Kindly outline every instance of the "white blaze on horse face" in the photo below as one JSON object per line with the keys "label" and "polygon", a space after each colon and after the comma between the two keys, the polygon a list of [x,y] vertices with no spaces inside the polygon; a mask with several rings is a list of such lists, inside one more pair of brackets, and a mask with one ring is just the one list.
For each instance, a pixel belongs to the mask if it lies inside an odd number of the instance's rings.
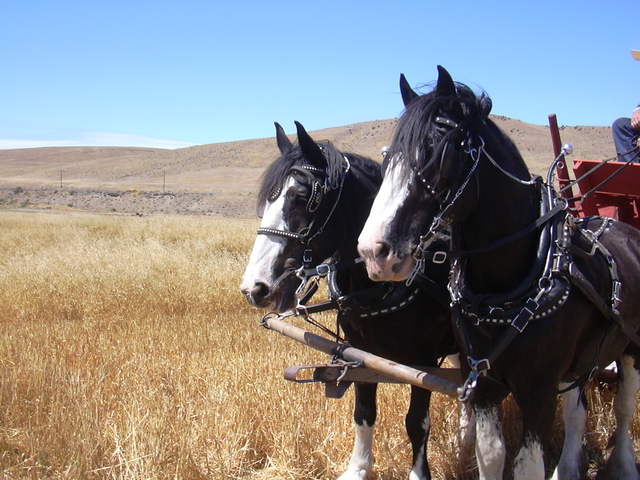
{"label": "white blaze on horse face", "polygon": [[[248,293],[257,283],[262,283],[271,288],[276,280],[273,274],[275,263],[282,254],[287,240],[281,236],[257,234],[241,284],[241,292]],[[263,217],[260,226],[262,228],[271,228],[281,230],[288,230],[288,226],[283,216],[283,211],[286,193],[295,182],[294,178],[289,178],[285,183],[279,196],[272,202],[267,201],[263,213]]]}
{"label": "white blaze on horse face", "polygon": [[397,156],[391,159],[384,176],[383,181],[374,201],[370,211],[369,216],[361,233],[358,241],[362,248],[368,248],[372,245],[378,242],[384,241],[387,227],[408,195],[408,184],[402,174],[400,163]]}
{"label": "white blaze on horse face", "polygon": [[395,280],[398,272],[394,272],[391,267],[401,261],[390,252],[386,255],[379,255],[380,244],[386,243],[389,225],[409,195],[409,185],[412,180],[404,175],[397,155],[393,157],[388,166],[379,191],[374,201],[368,218],[358,240],[358,251],[365,261],[370,277],[375,280]]}

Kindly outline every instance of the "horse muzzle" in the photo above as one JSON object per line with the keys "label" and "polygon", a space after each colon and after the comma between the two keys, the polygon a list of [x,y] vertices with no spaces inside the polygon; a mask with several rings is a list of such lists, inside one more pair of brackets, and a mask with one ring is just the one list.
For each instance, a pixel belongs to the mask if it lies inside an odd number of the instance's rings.
{"label": "horse muzzle", "polygon": [[398,255],[393,251],[388,243],[379,241],[369,244],[360,242],[358,245],[358,251],[360,255],[364,260],[368,275],[373,281],[404,281],[411,273],[415,262],[411,255]]}
{"label": "horse muzzle", "polygon": [[251,286],[241,286],[241,292],[246,298],[249,304],[257,308],[269,308],[281,313],[292,308],[295,304],[294,290],[288,285],[270,286],[263,282],[257,281]]}
{"label": "horse muzzle", "polygon": [[241,292],[246,298],[249,304],[258,308],[265,308],[271,305],[272,301],[273,301],[270,289],[264,282],[255,282],[253,286],[249,287],[245,286],[241,288]]}

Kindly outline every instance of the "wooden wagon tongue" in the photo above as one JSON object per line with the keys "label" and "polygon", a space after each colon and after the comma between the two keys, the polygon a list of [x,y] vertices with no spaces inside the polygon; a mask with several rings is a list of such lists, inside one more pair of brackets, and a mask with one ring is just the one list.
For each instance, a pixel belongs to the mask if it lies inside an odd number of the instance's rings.
{"label": "wooden wagon tongue", "polygon": [[[333,356],[340,361],[324,365],[293,366],[285,370],[285,379],[299,383],[322,382],[327,386],[325,392],[330,398],[340,398],[352,381],[402,383],[457,397],[461,379],[459,369],[425,368],[416,368],[397,363],[350,346],[332,341],[295,326],[283,320],[291,315],[268,314],[263,317],[261,325],[308,346]],[[310,378],[299,377],[307,371],[314,372]]]}

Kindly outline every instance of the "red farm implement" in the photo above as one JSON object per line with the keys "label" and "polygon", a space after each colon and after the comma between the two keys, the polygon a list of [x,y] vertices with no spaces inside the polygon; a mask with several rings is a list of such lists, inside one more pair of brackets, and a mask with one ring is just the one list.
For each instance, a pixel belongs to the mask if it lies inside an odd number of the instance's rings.
{"label": "red farm implement", "polygon": [[[578,217],[585,217],[598,215],[612,218],[640,228],[640,164],[610,160],[604,160],[574,159],[572,168],[575,182],[570,179],[566,162],[561,162],[557,168],[558,179],[561,193],[569,202],[570,210]],[[553,145],[554,155],[559,156],[561,149],[561,139],[555,115],[549,115],[549,121],[550,131]],[[573,185],[577,184],[579,194],[574,196]]]}

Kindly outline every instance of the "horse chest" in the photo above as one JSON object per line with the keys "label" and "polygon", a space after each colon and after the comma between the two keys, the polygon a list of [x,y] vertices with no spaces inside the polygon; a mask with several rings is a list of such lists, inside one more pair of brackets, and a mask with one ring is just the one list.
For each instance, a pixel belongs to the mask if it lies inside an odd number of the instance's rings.
{"label": "horse chest", "polygon": [[372,318],[362,318],[354,312],[341,315],[340,322],[349,342],[356,347],[366,348],[370,352],[400,362],[414,364],[419,364],[432,361],[438,357],[454,352],[453,341],[449,324],[449,315],[444,310],[433,316],[427,316],[419,304],[413,308],[400,312],[382,315]]}

